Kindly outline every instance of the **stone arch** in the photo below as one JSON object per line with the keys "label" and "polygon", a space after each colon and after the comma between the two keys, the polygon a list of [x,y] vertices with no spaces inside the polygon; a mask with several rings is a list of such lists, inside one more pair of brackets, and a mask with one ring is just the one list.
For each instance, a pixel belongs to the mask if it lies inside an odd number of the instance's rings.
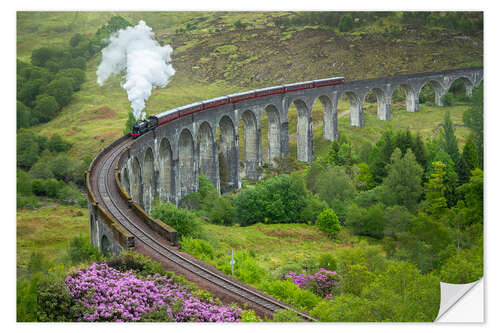
{"label": "stone arch", "polygon": [[417,112],[418,110],[418,94],[410,85],[406,84],[402,84],[400,85],[394,86],[392,90],[390,95],[391,97],[391,103],[392,105],[392,101],[394,94],[394,93],[398,87],[403,91],[405,95],[406,111],[409,112]]}
{"label": "stone arch", "polygon": [[111,242],[106,235],[103,235],[101,239],[101,252],[106,255],[112,253],[112,246]]}
{"label": "stone arch", "polygon": [[435,105],[440,106],[444,105],[443,104],[441,100],[442,96],[446,93],[446,91],[442,84],[435,80],[431,79],[432,80],[427,81],[418,88],[417,95],[417,101],[419,101],[420,94],[424,88],[425,86],[429,85],[434,89],[435,101]]}
{"label": "stone arch", "polygon": [[278,110],[275,105],[270,104],[265,107],[265,109],[267,116],[267,137],[268,141],[267,154],[267,158],[269,163],[274,165],[275,163],[274,158],[281,158],[281,136],[280,115]]}
{"label": "stone arch", "polygon": [[447,91],[451,88],[456,81],[461,80],[464,82],[465,89],[465,93],[466,97],[470,98],[472,95],[472,90],[474,86],[474,85],[471,79],[465,76],[459,76],[450,81],[448,90]]}
{"label": "stone arch", "polygon": [[130,183],[129,172],[127,168],[124,168],[120,174],[120,181],[123,187],[127,193],[130,193]]}
{"label": "stone arch", "polygon": [[[311,113],[307,105],[304,101],[296,98],[293,102],[297,111],[297,133],[296,131],[297,139],[297,159],[301,161],[308,162],[312,161],[312,148],[313,144],[312,129],[312,124]],[[289,119],[290,117],[290,106],[287,112]]]}
{"label": "stone arch", "polygon": [[220,132],[218,149],[219,157],[220,187],[222,192],[237,188],[239,185],[239,157],[238,144],[235,125],[229,116],[223,116],[220,120],[218,125]]}
{"label": "stone arch", "polygon": [[137,157],[133,157],[132,162],[131,170],[130,187],[130,195],[134,201],[135,201],[141,206],[143,206],[142,187],[142,178],[141,167]]}
{"label": "stone arch", "polygon": [[212,183],[216,187],[218,187],[218,175],[216,155],[216,147],[212,129],[208,122],[203,122],[200,126],[197,139],[199,155],[199,168],[200,172],[204,174]]}
{"label": "stone arch", "polygon": [[155,197],[155,181],[154,160],[154,156],[151,147],[148,147],[145,154],[143,166],[143,193],[144,199],[143,197],[144,207],[145,211],[149,213],[151,208],[151,205]]}
{"label": "stone arch", "polygon": [[173,200],[174,187],[173,166],[172,150],[169,141],[165,138],[163,138],[160,143],[159,154],[159,182],[158,187],[159,199],[164,202]]}
{"label": "stone arch", "polygon": [[375,95],[377,102],[377,118],[380,120],[390,120],[390,104],[387,100],[386,96],[383,90],[377,87],[370,89],[365,95],[363,100],[363,104],[367,102],[367,99],[371,92]]}
{"label": "stone arch", "polygon": [[261,173],[259,169],[261,162],[260,146],[261,142],[260,131],[255,114],[249,110],[243,112],[240,118],[243,122],[244,131],[243,140],[244,163],[245,177],[249,179],[256,180],[261,179]]}
{"label": "stone arch", "polygon": [[337,127],[337,123],[336,110],[331,99],[325,95],[320,95],[314,99],[313,106],[313,110],[315,104],[318,99],[321,104],[323,113],[322,117],[323,123],[323,138],[332,141],[336,139],[335,135]]}
{"label": "stone arch", "polygon": [[362,108],[362,104],[359,97],[355,92],[351,91],[346,91],[341,94],[340,99],[344,96],[346,97],[349,103],[350,126],[364,127],[364,114]]}
{"label": "stone arch", "polygon": [[190,131],[186,128],[182,130],[182,131],[179,137],[178,149],[179,153],[179,172],[180,188],[181,198],[187,194],[191,193],[196,191],[196,184],[197,176],[195,173],[194,143],[193,137]]}

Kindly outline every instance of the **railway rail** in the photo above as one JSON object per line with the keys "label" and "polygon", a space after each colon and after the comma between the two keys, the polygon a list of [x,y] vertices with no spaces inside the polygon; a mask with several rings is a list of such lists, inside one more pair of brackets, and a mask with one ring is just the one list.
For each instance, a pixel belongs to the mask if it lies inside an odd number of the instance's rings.
{"label": "railway rail", "polygon": [[158,261],[165,267],[183,275],[189,280],[210,291],[223,300],[235,301],[241,304],[246,303],[259,314],[270,317],[276,311],[282,309],[292,310],[305,320],[316,321],[313,317],[265,294],[217,270],[213,267],[179,251],[169,243],[166,239],[150,228],[148,224],[143,221],[143,217],[130,207],[130,203],[120,194],[120,190],[115,177],[115,166],[120,156],[133,140],[122,137],[100,152],[93,161],[88,172],[87,185],[89,199],[97,205],[115,222],[133,236],[135,251],[149,256]]}

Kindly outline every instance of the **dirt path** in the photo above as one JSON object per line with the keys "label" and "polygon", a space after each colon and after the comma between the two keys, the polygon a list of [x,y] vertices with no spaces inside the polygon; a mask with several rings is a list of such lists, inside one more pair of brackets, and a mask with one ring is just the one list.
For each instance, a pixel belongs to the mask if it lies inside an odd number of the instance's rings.
{"label": "dirt path", "polygon": [[[440,127],[444,124],[440,123],[438,124],[437,124],[433,131],[432,139],[433,138],[435,138],[438,133],[438,132],[440,128]],[[452,124],[452,126],[457,127],[467,127],[467,125],[465,124]]]}

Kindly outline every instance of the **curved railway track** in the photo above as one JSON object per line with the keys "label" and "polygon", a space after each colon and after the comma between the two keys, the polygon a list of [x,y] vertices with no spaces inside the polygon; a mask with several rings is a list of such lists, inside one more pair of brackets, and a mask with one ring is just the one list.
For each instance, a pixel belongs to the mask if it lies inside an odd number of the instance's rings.
{"label": "curved railway track", "polygon": [[165,267],[183,275],[203,288],[210,290],[221,299],[229,301],[235,301],[241,304],[246,303],[258,313],[265,316],[271,316],[276,310],[287,309],[294,311],[302,318],[309,321],[316,321],[313,317],[265,294],[217,270],[209,265],[178,251],[145,224],[142,219],[128,204],[120,194],[118,186],[115,181],[114,172],[114,166],[125,148],[131,143],[130,139],[117,143],[111,144],[111,149],[101,151],[96,157],[89,171],[90,180],[89,189],[92,193],[96,202],[118,223],[134,236],[135,250],[141,253],[147,255],[160,262]]}

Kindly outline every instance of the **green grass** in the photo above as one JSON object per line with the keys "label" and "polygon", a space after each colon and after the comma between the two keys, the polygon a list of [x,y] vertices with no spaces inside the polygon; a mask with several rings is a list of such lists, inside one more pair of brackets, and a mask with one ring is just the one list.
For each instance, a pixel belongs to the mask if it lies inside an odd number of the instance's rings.
{"label": "green grass", "polygon": [[219,255],[227,255],[231,250],[238,251],[251,251],[262,266],[271,272],[291,261],[301,261],[308,258],[314,259],[322,253],[329,253],[334,255],[338,249],[352,246],[363,238],[351,234],[349,230],[343,229],[336,238],[332,239],[315,227],[307,224],[256,224],[248,227],[230,226],[222,226],[206,223],[204,227],[211,243]]}
{"label": "green grass", "polygon": [[31,254],[35,252],[40,253],[47,259],[56,264],[61,262],[71,239],[80,235],[89,237],[88,213],[87,208],[80,208],[60,205],[51,203],[46,207],[33,210],[23,209],[17,211],[17,268],[25,268],[30,258]]}

